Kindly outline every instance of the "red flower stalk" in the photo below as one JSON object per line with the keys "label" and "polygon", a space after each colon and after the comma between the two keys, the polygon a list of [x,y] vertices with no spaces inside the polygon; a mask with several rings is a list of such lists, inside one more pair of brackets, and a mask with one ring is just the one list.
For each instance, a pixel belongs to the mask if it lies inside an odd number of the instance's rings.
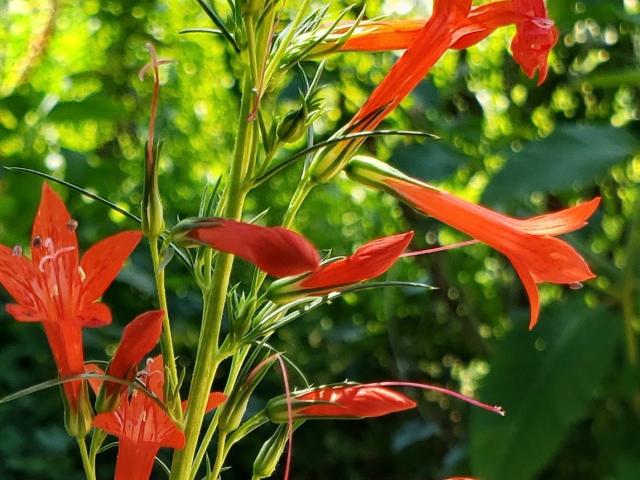
{"label": "red flower stalk", "polygon": [[[145,480],[150,478],[155,457],[160,448],[182,449],[185,443],[184,434],[156,401],[163,401],[164,379],[164,368],[161,355],[147,361],[146,369],[138,373],[138,381],[158,399],[153,399],[145,392],[135,389],[130,393],[124,392],[115,412],[98,414],[94,420],[94,426],[103,430],[119,438],[119,447],[114,480]],[[227,398],[216,392],[210,396],[208,408],[215,408]]]}
{"label": "red flower stalk", "polygon": [[186,220],[177,226],[175,231],[197,244],[209,246],[214,249],[238,256],[254,264],[268,274],[277,277],[285,277],[316,270],[319,266],[319,256],[314,246],[301,235],[291,230],[280,227],[267,227],[219,218]]}
{"label": "red flower stalk", "polygon": [[[20,322],[42,322],[56,364],[61,378],[83,374],[82,328],[108,325],[111,321],[111,314],[107,306],[97,301],[114,279],[125,261],[139,242],[142,233],[133,231],[125,232],[107,238],[91,247],[80,260],[76,234],[77,222],[71,218],[62,200],[48,185],[43,184],[42,197],[33,227],[31,247],[31,260],[23,256],[21,247],[9,248],[0,244],[0,282],[17,303],[6,306],[8,313]],[[76,410],[83,382],[65,383],[64,388],[68,406],[72,411]]]}
{"label": "red flower stalk", "polygon": [[272,299],[280,297],[280,300],[289,300],[293,297],[300,296],[318,296],[338,290],[342,287],[356,284],[379,276],[386,272],[401,256],[413,238],[414,233],[410,231],[405,233],[381,238],[368,242],[357,249],[355,253],[348,257],[325,264],[316,271],[305,276],[293,280],[289,279],[273,283],[270,289]]}
{"label": "red flower stalk", "polygon": [[[141,314],[125,327],[122,334],[121,340],[112,360],[106,370],[106,374],[123,380],[130,381],[134,379],[139,364],[144,358],[157,344],[162,333],[162,321],[165,313],[162,309]],[[98,398],[96,409],[100,412],[110,411],[114,409],[122,393],[127,389],[126,385],[110,382],[105,382]]]}
{"label": "red flower stalk", "polygon": [[527,219],[516,219],[466,201],[430,185],[408,177],[387,165],[372,159],[359,158],[353,159],[349,167],[349,175],[357,181],[388,190],[419,211],[435,218],[499,251],[509,259],[524,285],[531,303],[530,330],[536,325],[539,313],[538,283],[574,284],[594,277],[587,263],[569,244],[554,237],[571,232],[583,227],[596,210],[600,201],[600,197],[561,211]]}

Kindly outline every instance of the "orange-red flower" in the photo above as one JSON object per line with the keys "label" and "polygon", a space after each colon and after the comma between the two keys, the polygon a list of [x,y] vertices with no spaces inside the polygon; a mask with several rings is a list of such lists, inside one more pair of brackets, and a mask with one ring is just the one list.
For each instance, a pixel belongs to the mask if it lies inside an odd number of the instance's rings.
{"label": "orange-red flower", "polygon": [[[83,373],[82,327],[103,327],[111,322],[111,314],[106,305],[97,301],[117,275],[123,264],[140,240],[142,233],[133,231],[125,232],[107,238],[91,247],[80,260],[76,234],[77,222],[71,218],[62,200],[48,185],[43,184],[42,197],[33,227],[31,246],[31,260],[23,256],[21,247],[10,248],[0,244],[0,282],[17,303],[6,306],[7,311],[18,321],[42,323],[61,378]],[[70,409],[75,410],[81,388],[81,381],[64,384],[64,388]]]}
{"label": "orange-red flower", "polygon": [[289,421],[289,414],[292,420],[329,418],[338,419],[360,419],[377,417],[413,408],[417,405],[413,400],[394,390],[375,384],[348,384],[320,387],[290,398],[276,397],[269,402],[265,411],[268,418],[275,423],[283,423]]}
{"label": "orange-red flower", "polygon": [[[466,48],[483,39],[498,27],[516,23],[517,32],[512,45],[514,57],[531,77],[539,70],[539,84],[546,78],[548,53],[557,41],[558,33],[553,23],[548,17],[542,0],[519,0],[495,2],[471,9],[471,0],[435,0],[433,14],[419,30],[416,21],[410,21],[401,26],[396,22],[379,22],[368,34],[366,24],[362,27],[365,33],[354,36],[351,45],[362,46],[370,35],[376,39],[371,43],[377,47],[387,45],[397,47],[400,41],[406,41],[405,52],[355,116],[350,124],[358,130],[372,129],[408,95],[425,76],[440,57],[450,48]],[[343,48],[349,49],[350,44],[348,40]],[[408,34],[412,29],[416,29],[414,34]]]}
{"label": "orange-red flower", "polygon": [[389,191],[419,211],[433,217],[503,253],[511,262],[524,285],[530,300],[531,308],[530,329],[536,325],[539,313],[538,283],[547,282],[561,284],[573,284],[595,277],[585,260],[571,246],[555,237],[583,227],[596,210],[600,202],[598,198],[561,211],[527,219],[516,219],[466,201],[437,188],[409,177],[383,163],[371,159],[357,158],[350,164],[348,174],[355,180]]}
{"label": "orange-red flower", "polygon": [[[162,321],[165,314],[163,310],[144,312],[126,326],[122,334],[121,340],[112,360],[106,370],[106,374],[123,380],[131,381],[135,377],[138,366],[144,358],[157,344],[162,333]],[[121,394],[127,389],[126,385],[112,382],[105,382],[97,402],[97,410],[101,412],[113,410]]]}
{"label": "orange-red flower", "polygon": [[[467,16],[453,25],[450,48],[461,49],[474,45],[489,35],[498,28],[515,23],[517,31],[512,43],[513,56],[529,77],[533,78],[535,71],[539,70],[539,83],[543,83],[547,73],[547,57],[558,38],[558,32],[553,22],[548,16],[543,0],[510,0],[494,2],[471,8]],[[409,48],[421,33],[427,22],[423,19],[407,19],[405,20],[384,20],[360,22],[341,48],[342,51],[374,51],[401,50]],[[346,34],[354,25],[347,23],[333,33],[339,36]],[[443,12],[434,7],[434,16]]]}
{"label": "orange-red flower", "polygon": [[[164,381],[164,368],[161,355],[147,361],[146,368],[138,373],[138,381],[148,390],[156,396],[157,400],[151,399],[147,393],[136,389],[129,392],[123,392],[117,408],[114,412],[98,414],[94,420],[94,426],[103,430],[119,438],[119,447],[114,480],[146,480],[150,477],[155,457],[160,448],[182,449],[185,443],[185,435],[156,401],[163,401]],[[207,408],[215,408],[227,398],[219,393],[213,393],[210,398]]]}
{"label": "orange-red flower", "polygon": [[342,287],[356,284],[377,277],[387,271],[403,253],[413,238],[413,231],[385,237],[370,241],[357,249],[355,253],[348,257],[325,264],[316,271],[292,281],[286,280],[275,282],[270,289],[270,294],[274,300],[279,297],[289,299],[296,296],[316,296],[338,290]]}
{"label": "orange-red flower", "polygon": [[267,227],[221,218],[187,219],[177,226],[175,230],[192,241],[202,245],[206,245],[217,250],[236,255],[252,263],[270,275],[277,277],[282,277],[294,275],[316,270],[319,265],[319,256],[317,251],[309,241],[299,234],[291,230],[280,227]]}

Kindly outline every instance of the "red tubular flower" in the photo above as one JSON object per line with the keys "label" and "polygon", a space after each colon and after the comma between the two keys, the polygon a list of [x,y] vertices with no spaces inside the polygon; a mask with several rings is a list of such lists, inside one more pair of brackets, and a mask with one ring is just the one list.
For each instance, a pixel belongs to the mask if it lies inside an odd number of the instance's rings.
{"label": "red tubular flower", "polygon": [[273,283],[270,292],[273,299],[279,297],[288,299],[294,296],[303,295],[307,296],[320,295],[338,290],[342,287],[356,284],[379,276],[386,272],[401,256],[413,238],[413,230],[405,233],[381,238],[369,242],[359,247],[353,255],[324,265],[315,272],[293,281],[285,280]]}
{"label": "red tubular flower", "polygon": [[[142,233],[133,231],[125,232],[107,238],[91,247],[80,260],[76,234],[77,222],[71,218],[62,200],[48,185],[43,184],[42,197],[33,227],[30,260],[23,256],[20,247],[9,248],[0,244],[0,282],[17,303],[8,305],[6,309],[17,321],[42,323],[61,378],[83,373],[82,327],[99,327],[111,323],[111,314],[106,305],[97,301],[114,279],[125,261],[139,242]],[[69,407],[75,411],[81,389],[81,381],[64,384],[64,389]]]}
{"label": "red tubular flower", "polygon": [[[138,365],[144,358],[157,344],[162,333],[162,321],[165,314],[164,310],[148,311],[140,315],[127,325],[123,331],[121,340],[115,354],[107,369],[106,374],[118,378],[129,381],[135,377]],[[127,389],[126,385],[106,381],[97,402],[97,411],[102,412],[109,411],[114,409],[121,394]]]}
{"label": "red tubular flower", "polygon": [[[543,0],[508,0],[494,2],[471,8],[466,18],[459,18],[458,22],[450,27],[452,42],[450,48],[463,49],[474,45],[485,38],[498,28],[513,24],[518,28],[512,43],[513,57],[521,66],[526,74],[531,78],[539,71],[539,84],[545,80],[547,72],[547,56],[558,40],[558,32],[553,22],[548,16]],[[427,22],[422,19],[361,22],[341,48],[342,51],[375,51],[398,50],[413,48],[412,43],[418,39]],[[337,35],[346,34],[353,25],[347,24],[335,31]],[[433,17],[441,12],[435,5]]]}
{"label": "red tubular flower", "polygon": [[[94,426],[103,430],[119,438],[119,447],[114,480],[144,480],[150,477],[155,457],[159,449],[163,447],[178,449],[184,448],[185,438],[183,433],[160,406],[144,392],[133,390],[130,395],[124,392],[115,412],[98,414],[94,420]],[[164,377],[164,369],[162,357],[158,356],[148,362],[145,370],[139,373],[139,381],[161,400],[163,399]]]}
{"label": "red tubular flower", "polygon": [[516,219],[466,201],[432,186],[410,178],[390,167],[373,159],[360,158],[352,160],[348,174],[357,181],[388,190],[413,207],[494,248],[506,256],[511,262],[524,285],[530,300],[531,307],[530,330],[537,322],[539,311],[539,299],[537,283],[547,282],[561,284],[573,284],[595,277],[585,260],[569,244],[554,237],[583,227],[596,210],[600,201],[599,197],[572,208],[528,219]]}
{"label": "red tubular flower", "polygon": [[349,386],[329,387],[316,390],[294,398],[299,401],[320,402],[307,407],[296,409],[295,417],[332,418],[350,418],[357,419],[377,417],[410,409],[415,408],[417,403],[400,393],[388,388],[378,386],[358,385]]}
{"label": "red tubular flower", "polygon": [[277,277],[282,277],[294,275],[316,270],[319,265],[319,255],[313,245],[301,235],[291,230],[280,227],[267,227],[219,218],[210,218],[206,219],[186,220],[176,229],[196,243],[209,246],[217,250],[236,255],[254,264],[268,274]]}
{"label": "red tubular flower", "polygon": [[[146,393],[136,389],[129,394],[124,392],[115,412],[98,414],[94,420],[94,426],[103,430],[119,438],[119,447],[114,480],[146,480],[150,477],[155,457],[160,448],[182,449],[185,443],[184,434],[155,400],[149,397]],[[161,401],[163,400],[164,380],[164,368],[161,355],[149,360],[144,371],[139,372],[138,380]],[[227,398],[219,393],[212,393],[207,408],[215,408]]]}
{"label": "red tubular flower", "polygon": [[[94,420],[94,426],[103,430],[119,438],[119,447],[114,480],[145,480],[150,478],[155,457],[160,448],[180,449],[184,447],[185,438],[183,433],[160,406],[144,392],[133,390],[130,394],[124,392],[115,412],[98,414]],[[164,380],[164,368],[161,355],[149,360],[144,371],[139,372],[138,380],[161,401],[163,400]],[[207,408],[215,408],[227,398],[215,391],[210,397]]]}

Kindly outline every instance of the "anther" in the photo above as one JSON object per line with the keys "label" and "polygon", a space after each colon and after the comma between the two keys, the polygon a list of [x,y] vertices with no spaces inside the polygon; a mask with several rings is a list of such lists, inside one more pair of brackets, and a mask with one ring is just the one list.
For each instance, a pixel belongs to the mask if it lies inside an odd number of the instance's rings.
{"label": "anther", "polygon": [[78,226],[78,222],[76,220],[72,219],[70,219],[66,224],[66,228],[70,231],[75,232]]}
{"label": "anther", "polygon": [[35,248],[40,248],[42,245],[42,240],[40,236],[35,236],[32,241],[32,246]]}
{"label": "anther", "polygon": [[16,257],[18,257],[22,255],[23,251],[22,247],[19,245],[17,245],[13,247],[12,251],[12,255]]}
{"label": "anther", "polygon": [[583,288],[583,284],[579,282],[575,282],[570,284],[569,287],[572,290],[579,290]]}

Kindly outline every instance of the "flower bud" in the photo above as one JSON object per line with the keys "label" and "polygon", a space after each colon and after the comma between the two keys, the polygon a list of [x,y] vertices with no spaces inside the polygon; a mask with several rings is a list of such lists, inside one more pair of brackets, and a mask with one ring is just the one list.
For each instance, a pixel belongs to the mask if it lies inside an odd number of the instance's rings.
{"label": "flower bud", "polygon": [[[316,183],[327,183],[343,170],[355,152],[363,142],[363,138],[352,138],[321,149],[314,157],[309,168],[309,175]],[[337,132],[337,135],[343,135],[349,132]]]}
{"label": "flower bud", "polygon": [[276,431],[262,446],[253,464],[253,478],[258,479],[268,478],[272,476],[283,453],[288,438],[286,425],[280,425]]}
{"label": "flower bud", "polygon": [[148,153],[148,157],[145,166],[145,179],[143,189],[143,195],[141,209],[142,225],[142,229],[145,235],[151,238],[156,238],[161,235],[165,227],[162,202],[158,184],[158,169],[157,169],[159,153],[159,147],[154,149],[152,153]]}
{"label": "flower bud", "polygon": [[352,158],[348,163],[344,171],[350,179],[359,183],[383,190],[388,188],[385,182],[388,179],[397,179],[414,183],[415,181],[400,171],[372,157],[359,155]]}
{"label": "flower bud", "polygon": [[225,403],[220,414],[219,429],[221,432],[226,433],[236,430],[240,425],[246,411],[248,403],[253,392],[257,386],[277,359],[277,355],[272,355],[264,360],[253,369],[241,385],[236,389],[233,392]]}
{"label": "flower bud", "polygon": [[83,438],[87,436],[92,429],[92,425],[94,414],[88,394],[87,384],[83,381],[75,406],[71,405],[63,392],[64,416],[64,420],[65,428],[70,436],[78,438]]}
{"label": "flower bud", "polygon": [[298,109],[289,111],[279,123],[276,132],[278,139],[285,143],[293,143],[300,139],[305,133],[307,125],[307,110],[305,104]]}

